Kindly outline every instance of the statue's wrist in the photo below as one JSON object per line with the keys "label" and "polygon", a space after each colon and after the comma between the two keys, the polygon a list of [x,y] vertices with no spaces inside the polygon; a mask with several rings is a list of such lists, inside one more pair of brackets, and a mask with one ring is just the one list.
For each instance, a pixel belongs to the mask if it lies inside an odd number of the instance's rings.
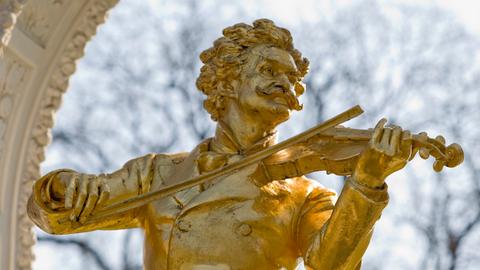
{"label": "statue's wrist", "polygon": [[354,173],[352,177],[353,178],[352,180],[356,182],[356,183],[369,188],[376,189],[381,189],[384,187],[385,183],[385,179],[381,177],[369,175],[367,174],[356,174]]}

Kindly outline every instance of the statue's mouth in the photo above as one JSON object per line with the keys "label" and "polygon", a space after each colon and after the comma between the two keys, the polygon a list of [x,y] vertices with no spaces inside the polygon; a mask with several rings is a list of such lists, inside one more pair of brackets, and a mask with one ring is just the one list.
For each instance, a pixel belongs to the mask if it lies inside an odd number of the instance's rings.
{"label": "statue's mouth", "polygon": [[286,100],[282,97],[276,97],[272,100],[278,104],[284,105],[290,108],[290,106]]}
{"label": "statue's mouth", "polygon": [[304,107],[300,103],[298,99],[291,90],[285,88],[276,83],[272,83],[264,88],[257,86],[255,90],[257,94],[271,97],[276,103],[282,104],[287,106],[291,110],[295,110],[299,111]]}

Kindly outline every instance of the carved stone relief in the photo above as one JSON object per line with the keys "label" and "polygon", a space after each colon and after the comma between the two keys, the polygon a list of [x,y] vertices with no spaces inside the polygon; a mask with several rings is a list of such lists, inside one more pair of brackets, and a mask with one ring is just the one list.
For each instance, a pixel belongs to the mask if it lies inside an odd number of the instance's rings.
{"label": "carved stone relief", "polygon": [[0,3],[0,57],[3,53],[3,49],[7,46],[10,39],[12,31],[16,23],[18,17],[24,6],[28,0],[6,0]]}
{"label": "carved stone relief", "polygon": [[18,27],[28,36],[41,47],[45,48],[50,38],[59,24],[58,23],[64,15],[66,10],[71,2],[67,2],[60,0],[37,0],[31,1],[24,8],[18,19]]}
{"label": "carved stone relief", "polygon": [[4,56],[4,60],[0,62],[0,157],[2,156],[4,145],[4,141],[7,129],[9,123],[8,119],[14,108],[15,102],[20,91],[21,91],[25,88],[29,78],[28,78],[31,72],[31,68],[25,63],[14,55],[7,51]]}

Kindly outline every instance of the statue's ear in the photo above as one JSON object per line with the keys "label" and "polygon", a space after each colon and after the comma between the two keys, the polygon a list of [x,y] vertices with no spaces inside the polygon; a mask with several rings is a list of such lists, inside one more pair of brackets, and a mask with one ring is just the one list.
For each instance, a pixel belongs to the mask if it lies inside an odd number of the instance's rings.
{"label": "statue's ear", "polygon": [[238,99],[238,94],[236,90],[237,89],[239,84],[237,80],[235,80],[228,83],[223,82],[218,84],[217,88],[218,92],[218,94],[224,97],[226,97],[234,99]]}

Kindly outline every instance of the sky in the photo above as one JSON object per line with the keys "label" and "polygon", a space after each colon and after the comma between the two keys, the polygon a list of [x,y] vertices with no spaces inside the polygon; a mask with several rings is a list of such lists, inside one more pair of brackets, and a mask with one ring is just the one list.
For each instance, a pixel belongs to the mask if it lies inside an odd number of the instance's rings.
{"label": "sky", "polygon": [[[447,9],[452,11],[456,15],[460,21],[464,22],[471,31],[480,34],[480,1],[472,0],[392,0],[387,0],[398,3],[405,3],[419,5],[425,5],[436,4]],[[304,18],[311,19],[319,15],[312,12],[314,12],[311,6],[319,4],[319,1],[311,0],[294,1],[292,0],[266,0],[266,5],[271,7],[271,12],[276,15],[283,18],[288,22],[294,24],[299,21],[297,15],[301,15],[303,20]],[[334,3],[336,7],[352,3],[352,0],[332,0],[331,3]],[[327,3],[328,1],[322,1],[322,7],[327,11],[332,8],[332,5]],[[255,5],[255,1],[251,0],[246,0],[247,4]],[[149,0],[155,5],[156,0]]]}
{"label": "sky", "polygon": [[428,2],[432,2],[437,3],[441,6],[446,8],[450,10],[457,15],[460,21],[464,22],[467,27],[473,32],[480,35],[480,1],[472,0],[440,0],[436,1],[425,1]]}

